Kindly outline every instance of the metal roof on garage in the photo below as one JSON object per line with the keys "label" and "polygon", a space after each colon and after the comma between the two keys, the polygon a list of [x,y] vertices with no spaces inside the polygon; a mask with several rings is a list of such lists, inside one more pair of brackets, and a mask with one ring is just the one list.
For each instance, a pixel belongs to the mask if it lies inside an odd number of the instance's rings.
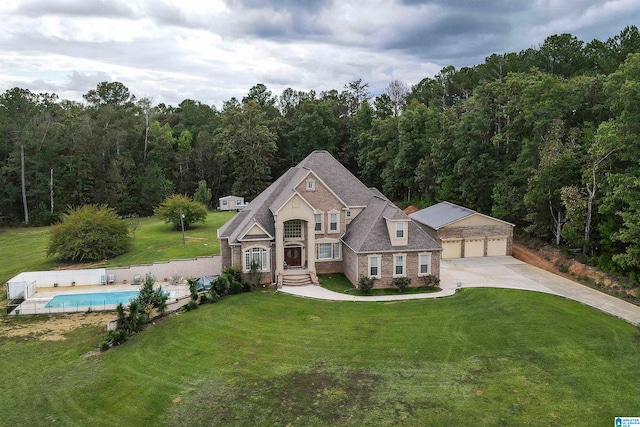
{"label": "metal roof on garage", "polygon": [[446,225],[477,213],[474,210],[445,201],[431,206],[409,215],[413,219],[436,230]]}
{"label": "metal roof on garage", "polygon": [[445,201],[431,206],[409,215],[410,218],[431,228],[437,230],[445,226],[476,214],[508,225],[514,226],[514,224],[492,217],[479,213],[471,209],[451,203],[450,202]]}

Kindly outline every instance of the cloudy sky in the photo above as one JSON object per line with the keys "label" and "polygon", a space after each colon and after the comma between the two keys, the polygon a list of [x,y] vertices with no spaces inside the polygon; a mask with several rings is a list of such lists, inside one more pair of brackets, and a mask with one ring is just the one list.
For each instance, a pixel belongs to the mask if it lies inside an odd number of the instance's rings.
{"label": "cloudy sky", "polygon": [[602,40],[617,35],[626,25],[640,25],[640,0],[231,0],[0,0],[0,91],[17,86],[40,92],[56,92],[61,98],[82,100],[82,95],[102,81],[121,81],[138,97],[151,97],[155,101],[175,105],[187,98],[218,106],[232,97],[242,98],[253,84],[263,83],[276,95],[288,86],[299,91],[342,89],[345,83],[359,78],[369,83],[373,93],[379,93],[390,81],[398,79],[410,86],[450,65],[461,67],[481,63],[489,54],[516,51],[541,44],[548,35],[568,32],[587,42],[596,38]]}

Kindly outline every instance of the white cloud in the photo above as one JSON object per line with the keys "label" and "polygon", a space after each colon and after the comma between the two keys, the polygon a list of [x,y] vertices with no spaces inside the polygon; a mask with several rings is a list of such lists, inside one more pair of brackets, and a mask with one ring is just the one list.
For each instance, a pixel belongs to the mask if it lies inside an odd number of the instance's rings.
{"label": "white cloud", "polygon": [[78,99],[102,79],[121,81],[138,97],[153,97],[155,101],[176,105],[187,97],[218,106],[233,96],[241,99],[254,84],[263,83],[276,95],[288,87],[305,91],[341,90],[346,82],[361,78],[375,91],[397,78],[410,85],[435,74],[445,65],[474,65],[490,54],[523,49],[539,43],[551,34],[576,31],[585,40],[614,36],[625,26],[624,20],[637,21],[640,0],[593,1],[541,0],[498,1],[482,7],[464,1],[426,0],[298,1],[221,0],[204,2],[193,0],[142,0],[138,2],[95,0],[13,0],[0,3],[0,91],[19,84],[29,88],[60,88],[59,96]]}

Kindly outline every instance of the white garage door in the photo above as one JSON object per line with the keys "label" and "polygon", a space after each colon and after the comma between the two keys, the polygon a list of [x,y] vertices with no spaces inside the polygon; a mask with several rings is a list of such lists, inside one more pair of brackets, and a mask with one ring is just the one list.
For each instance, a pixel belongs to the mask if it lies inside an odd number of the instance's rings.
{"label": "white garage door", "polygon": [[488,239],[487,252],[487,256],[505,256],[507,253],[507,237],[490,237]]}
{"label": "white garage door", "polygon": [[465,239],[465,258],[472,257],[484,257],[484,238],[481,239]]}
{"label": "white garage door", "polygon": [[461,256],[462,240],[443,240],[442,243],[443,250],[442,254],[442,258],[445,259],[460,258]]}

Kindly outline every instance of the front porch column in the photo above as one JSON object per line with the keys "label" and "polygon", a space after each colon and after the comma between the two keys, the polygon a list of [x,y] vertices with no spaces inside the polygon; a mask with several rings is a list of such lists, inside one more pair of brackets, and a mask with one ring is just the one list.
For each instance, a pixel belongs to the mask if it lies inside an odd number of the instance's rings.
{"label": "front porch column", "polygon": [[306,246],[307,267],[309,272],[314,272],[316,275],[315,264],[316,257],[315,246],[315,221],[307,221],[307,228],[306,232],[307,238]]}
{"label": "front porch column", "polygon": [[279,274],[283,272],[284,259],[283,240],[283,229],[284,227],[282,222],[275,219],[275,242],[274,249],[276,252],[276,262],[275,271],[276,279]]}

